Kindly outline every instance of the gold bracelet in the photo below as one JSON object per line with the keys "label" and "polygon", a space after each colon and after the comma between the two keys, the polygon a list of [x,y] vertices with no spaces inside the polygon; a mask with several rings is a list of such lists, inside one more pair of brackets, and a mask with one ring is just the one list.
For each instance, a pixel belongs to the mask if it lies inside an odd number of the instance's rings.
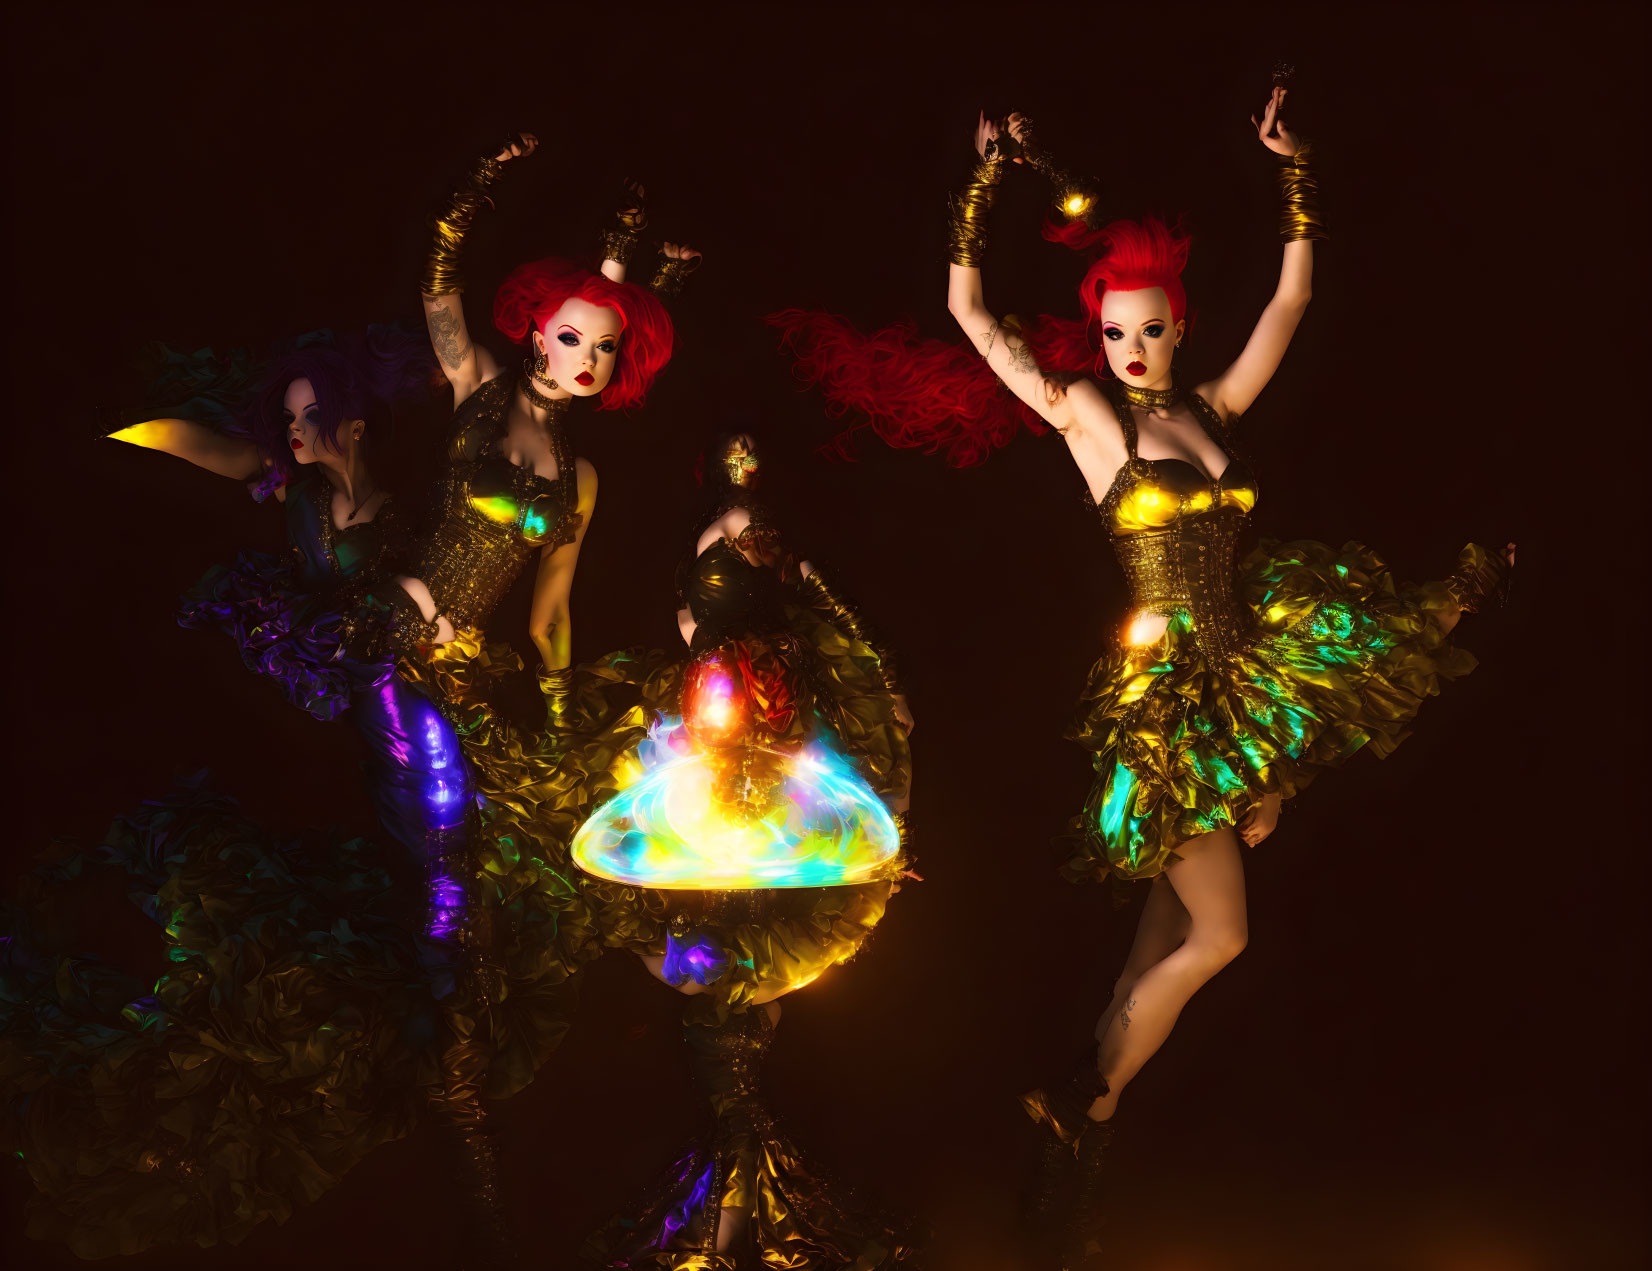
{"label": "gold bracelet", "polygon": [[1320,212],[1318,183],[1310,168],[1311,143],[1305,143],[1295,155],[1280,165],[1279,178],[1282,201],[1280,231],[1283,242],[1306,240],[1328,241],[1329,236]]}
{"label": "gold bracelet", "polygon": [[460,254],[475,212],[487,199],[485,191],[499,176],[502,166],[491,157],[483,157],[465,180],[452,191],[444,208],[434,216],[432,222],[433,242],[421,279],[421,292],[429,297],[461,292],[464,288],[460,265]]}
{"label": "gold bracelet", "polygon": [[987,221],[1006,160],[994,158],[980,160],[973,170],[967,184],[949,200],[949,259],[954,264],[967,267],[979,267],[985,253]]}
{"label": "gold bracelet", "polygon": [[612,260],[624,265],[628,265],[640,241],[640,236],[637,231],[621,225],[604,231],[601,236],[604,260]]}
{"label": "gold bracelet", "polygon": [[664,257],[661,262],[650,284],[650,289],[663,299],[674,299],[680,294],[686,277],[698,267],[700,258]]}

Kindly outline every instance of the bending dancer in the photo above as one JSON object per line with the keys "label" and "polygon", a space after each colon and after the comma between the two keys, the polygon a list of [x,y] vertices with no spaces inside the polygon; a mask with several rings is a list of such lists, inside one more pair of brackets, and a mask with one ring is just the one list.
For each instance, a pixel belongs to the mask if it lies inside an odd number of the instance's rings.
{"label": "bending dancer", "polygon": [[680,623],[690,658],[642,680],[642,697],[656,723],[648,733],[634,715],[592,729],[591,740],[619,759],[586,796],[610,781],[618,790],[586,820],[573,844],[576,864],[600,878],[661,889],[658,905],[670,914],[667,940],[632,945],[653,975],[689,996],[684,1023],[696,1084],[712,1105],[716,1129],[668,1171],[637,1212],[618,1218],[588,1244],[585,1256],[597,1266],[661,1268],[894,1267],[912,1252],[911,1240],[888,1222],[857,1212],[815,1175],[776,1125],[760,1091],[760,1072],[780,1015],[780,999],[853,955],[882,917],[900,877],[916,877],[903,850],[911,775],[906,736],[912,722],[890,657],[819,570],[789,553],[758,487],[762,473],[756,444],[745,434],[722,438],[706,458],[714,498],[681,575]]}
{"label": "bending dancer", "polygon": [[[1022,116],[1011,115],[1006,131],[982,117],[975,134],[979,163],[952,205],[949,306],[974,351],[916,341],[905,327],[862,338],[839,320],[794,312],[776,315],[807,377],[818,379],[836,407],[861,409],[887,442],[945,449],[954,463],[972,463],[1014,436],[1019,420],[1057,429],[1082,474],[1126,575],[1132,610],[1117,643],[1092,669],[1071,735],[1094,754],[1096,777],[1062,872],[1071,881],[1112,877],[1150,884],[1133,949],[1096,1029],[1097,1045],[1067,1077],[1022,1097],[1028,1114],[1047,1131],[1046,1167],[1034,1204],[1043,1229],[1052,1228],[1063,1159],[1079,1158],[1067,1256],[1096,1254],[1105,1152],[1120,1094],[1166,1039],[1186,1002],[1243,949],[1248,935],[1240,842],[1255,847],[1274,830],[1282,801],[1362,747],[1383,756],[1402,740],[1423,699],[1476,664],[1450,640],[1456,623],[1504,585],[1515,551],[1465,547],[1450,579],[1417,587],[1399,582],[1366,546],[1266,541],[1236,562],[1236,541],[1259,494],[1256,475],[1242,456],[1236,423],[1273,376],[1309,301],[1313,243],[1324,237],[1308,146],[1280,121],[1286,89],[1277,85],[1257,126],[1259,140],[1280,159],[1284,253],[1279,285],[1240,356],[1217,376],[1188,387],[1174,363],[1188,323],[1181,275],[1190,247],[1185,235],[1153,219],[1091,227],[1095,192],[1057,167]],[[1045,233],[1093,256],[1080,290],[1083,320],[1001,321],[987,308],[981,287],[987,212],[1010,164],[1023,162],[1051,177],[1058,216]],[[1009,388],[1026,412],[995,394],[990,376]]]}

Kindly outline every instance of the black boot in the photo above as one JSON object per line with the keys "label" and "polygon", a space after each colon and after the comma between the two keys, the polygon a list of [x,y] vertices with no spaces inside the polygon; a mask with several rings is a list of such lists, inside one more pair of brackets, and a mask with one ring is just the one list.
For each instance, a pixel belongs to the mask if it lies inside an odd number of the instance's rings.
{"label": "black boot", "polygon": [[1108,1159],[1115,1131],[1112,1119],[1105,1121],[1091,1121],[1081,1134],[1076,1145],[1074,1192],[1063,1237],[1064,1267],[1074,1270],[1100,1265],[1099,1259],[1103,1251],[1102,1232],[1106,1219],[1106,1201],[1110,1171]]}

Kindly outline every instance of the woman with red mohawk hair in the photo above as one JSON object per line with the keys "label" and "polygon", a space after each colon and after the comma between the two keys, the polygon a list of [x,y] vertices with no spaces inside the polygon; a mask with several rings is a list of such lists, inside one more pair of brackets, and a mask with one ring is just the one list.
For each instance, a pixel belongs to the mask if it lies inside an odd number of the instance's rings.
{"label": "woman with red mohawk hair", "polygon": [[[1177,373],[1175,353],[1187,330],[1187,236],[1155,219],[1090,227],[1093,192],[1057,168],[1023,116],[1011,114],[1004,129],[982,116],[974,134],[979,163],[951,206],[949,304],[969,347],[916,342],[909,327],[862,337],[837,318],[791,312],[774,316],[807,379],[819,382],[834,410],[859,412],[887,444],[942,453],[956,466],[976,463],[1026,425],[1057,430],[1083,476],[1125,573],[1133,610],[1116,644],[1093,666],[1071,736],[1093,753],[1096,775],[1061,873],[1071,880],[1134,879],[1150,884],[1132,950],[1086,1054],[1076,1069],[1021,1099],[1044,1132],[1045,1164],[1029,1216],[1076,1261],[1097,1255],[1105,1156],[1120,1093],[1165,1041],[1187,1001],[1245,947],[1248,929],[1240,843],[1255,847],[1274,830],[1282,802],[1363,746],[1382,756],[1402,741],[1423,699],[1476,664],[1450,637],[1458,619],[1504,589],[1515,552],[1466,547],[1450,579],[1417,587],[1399,582],[1366,546],[1267,541],[1236,562],[1236,539],[1258,497],[1257,477],[1240,453],[1235,425],[1276,371],[1310,299],[1314,241],[1324,238],[1308,146],[1280,120],[1286,88],[1276,85],[1256,131],[1281,162],[1283,262],[1278,286],[1240,355],[1216,377],[1190,386]],[[981,288],[986,216],[1004,172],[1022,162],[1049,177],[1064,221],[1046,235],[1093,256],[1080,288],[1081,320],[1044,319],[1026,327],[988,311]],[[1072,1187],[1068,1221],[1056,1222],[1056,1198]]]}

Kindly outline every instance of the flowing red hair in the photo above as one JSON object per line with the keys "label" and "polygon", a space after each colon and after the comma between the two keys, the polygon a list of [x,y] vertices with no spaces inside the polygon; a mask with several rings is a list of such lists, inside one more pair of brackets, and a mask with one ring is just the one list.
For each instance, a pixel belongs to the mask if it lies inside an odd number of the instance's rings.
{"label": "flowing red hair", "polygon": [[611,410],[641,405],[655,378],[671,358],[675,332],[667,310],[649,290],[629,283],[617,283],[592,270],[555,257],[518,266],[504,281],[494,299],[495,326],[515,343],[527,343],[533,331],[541,329],[567,300],[576,298],[617,311],[623,339],[612,379],[600,395],[596,409]]}
{"label": "flowing red hair", "polygon": [[[903,321],[867,336],[839,315],[791,309],[769,315],[767,323],[778,329],[800,379],[821,389],[830,415],[861,417],[822,449],[848,458],[848,441],[859,429],[870,428],[888,446],[941,454],[952,467],[973,466],[1013,439],[1022,426],[1041,433],[1047,427],[1035,412],[1010,393],[967,339],[955,344],[919,338],[914,324]],[[1116,221],[1096,231],[1081,222],[1045,226],[1045,237],[1093,257],[1080,288],[1081,320],[1043,315],[1020,330],[1043,373],[1109,375],[1099,337],[1099,308],[1105,291],[1163,287],[1175,322],[1188,310],[1181,280],[1191,245],[1187,234],[1153,217],[1140,222]]]}

